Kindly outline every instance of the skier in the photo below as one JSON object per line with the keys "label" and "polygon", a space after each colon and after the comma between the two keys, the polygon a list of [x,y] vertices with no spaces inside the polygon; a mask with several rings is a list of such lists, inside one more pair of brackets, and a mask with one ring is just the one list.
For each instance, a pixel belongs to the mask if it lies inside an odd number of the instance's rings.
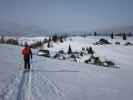
{"label": "skier", "polygon": [[25,46],[22,50],[22,53],[24,61],[24,69],[26,69],[30,70],[30,66],[31,68],[30,63],[30,57],[32,60],[32,53],[31,49],[26,41]]}

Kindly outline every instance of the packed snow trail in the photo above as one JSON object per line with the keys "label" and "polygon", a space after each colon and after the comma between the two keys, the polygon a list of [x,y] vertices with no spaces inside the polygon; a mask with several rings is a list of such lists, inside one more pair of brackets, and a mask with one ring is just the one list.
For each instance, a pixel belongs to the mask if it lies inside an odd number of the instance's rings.
{"label": "packed snow trail", "polygon": [[[74,71],[65,71],[61,70],[57,71],[46,71],[30,70],[31,71],[23,70],[25,71],[21,72],[20,71],[21,75],[17,77],[12,81],[14,82],[10,84],[8,88],[8,92],[4,95],[3,99],[0,99],[1,100],[46,100],[44,99],[49,100],[53,100],[55,98],[58,100],[67,100],[64,95],[60,90],[59,87],[57,87],[55,83],[50,80],[45,76],[42,76],[42,71],[43,73],[46,72],[62,72],[60,73],[65,72],[76,72]],[[43,89],[42,87],[43,85]],[[15,97],[16,95],[16,99]]]}
{"label": "packed snow trail", "polygon": [[30,99],[31,95],[31,72],[29,71],[25,71],[24,69],[23,74],[20,84],[18,88],[19,89],[17,97],[17,100],[32,100]]}
{"label": "packed snow trail", "polygon": [[[44,74],[42,76],[42,73],[45,73],[43,72],[38,72],[34,70],[32,74],[33,76],[33,84],[34,88],[33,86],[34,94],[33,92],[34,95],[32,96],[34,96],[32,100],[52,100],[56,98],[58,100],[66,100],[66,99],[64,95],[60,90],[58,86],[57,88],[57,85],[46,77]],[[37,85],[38,84],[40,85]]]}
{"label": "packed snow trail", "polygon": [[27,94],[28,98],[27,100],[31,100],[31,71],[29,71],[29,75],[28,88],[28,96]]}
{"label": "packed snow trail", "polygon": [[8,90],[6,92],[8,93],[5,93],[5,96],[4,94],[2,100],[32,100],[30,99],[31,95],[31,72],[24,71],[19,73],[21,73],[21,75],[17,75],[19,76],[15,78],[12,83],[10,83],[9,87],[8,85]]}

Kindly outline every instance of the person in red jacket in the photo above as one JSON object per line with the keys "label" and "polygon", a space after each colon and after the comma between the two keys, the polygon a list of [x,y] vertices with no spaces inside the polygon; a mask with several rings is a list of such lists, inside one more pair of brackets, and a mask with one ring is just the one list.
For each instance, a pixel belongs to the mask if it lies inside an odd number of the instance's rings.
{"label": "person in red jacket", "polygon": [[22,53],[24,61],[24,69],[30,69],[31,65],[30,67],[30,59],[32,59],[32,53],[31,49],[26,41],[25,46],[22,50]]}

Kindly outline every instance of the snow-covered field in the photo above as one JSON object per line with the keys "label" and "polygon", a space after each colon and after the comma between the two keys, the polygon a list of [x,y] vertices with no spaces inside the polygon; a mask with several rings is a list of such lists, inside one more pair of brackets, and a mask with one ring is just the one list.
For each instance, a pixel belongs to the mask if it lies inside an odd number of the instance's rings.
{"label": "snow-covered field", "polygon": [[[70,37],[72,38],[68,38],[64,43],[54,43],[52,48],[49,48],[49,49],[51,53],[51,55],[53,55],[59,51],[60,50],[64,50],[66,53],[68,50],[69,45],[71,45],[72,50],[75,51],[81,51],[83,46],[84,48],[89,47],[91,46],[95,52],[95,55],[101,58],[108,59],[114,62],[118,67],[126,69],[122,66],[127,66],[126,68],[127,70],[129,66],[132,67],[133,63],[132,64],[133,56],[132,58],[133,52],[133,45],[129,46],[125,46],[124,44],[128,42],[129,42],[133,43],[133,37],[131,37],[126,40],[122,40],[122,38],[118,37],[117,37],[113,40],[109,38],[111,37],[89,37],[85,38],[79,37]],[[103,38],[107,40],[113,44],[109,45],[94,45],[92,44],[96,42],[96,41],[100,41],[98,40],[100,39]],[[120,45],[116,45],[115,42],[120,42]],[[84,56],[83,60],[85,58]],[[130,68],[128,69],[130,70],[131,70]]]}
{"label": "snow-covered field", "polygon": [[[116,63],[120,68],[120,69],[97,66],[90,64],[79,63],[71,62],[66,60],[64,61],[36,56],[34,54],[32,61],[32,69],[29,73],[27,72],[23,72],[23,63],[21,55],[21,48],[16,46],[6,45],[0,44],[0,100],[133,100],[133,55],[133,46],[126,46],[122,45],[126,42],[120,39],[111,40],[107,39],[114,43],[111,45],[107,45],[95,46],[91,44],[99,40],[99,38],[85,38],[73,37],[72,40],[69,40],[61,44],[53,44],[53,48],[49,48],[51,52],[55,52],[62,49],[67,51],[69,43],[71,45],[73,50],[81,50],[81,47],[92,46],[96,52],[96,54],[100,56],[105,58],[110,59]],[[115,40],[121,42],[121,45],[114,45]],[[132,37],[126,41],[133,42]]]}

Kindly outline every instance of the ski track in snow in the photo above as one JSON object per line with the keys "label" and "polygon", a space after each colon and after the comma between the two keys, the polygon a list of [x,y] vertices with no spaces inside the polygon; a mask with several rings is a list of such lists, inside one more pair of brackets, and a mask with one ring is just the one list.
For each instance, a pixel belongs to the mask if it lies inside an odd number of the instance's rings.
{"label": "ski track in snow", "polygon": [[[9,86],[5,89],[5,93],[4,91],[1,97],[0,95],[0,100],[54,100],[55,97],[58,100],[67,100],[60,88],[58,87],[57,86],[54,82],[50,80],[43,74],[43,77],[41,72],[36,72],[36,70],[32,71],[32,70],[28,72],[26,71],[21,72],[23,71],[21,71],[17,77],[13,80],[12,81]],[[59,71],[59,72],[63,72],[61,71],[63,70]],[[47,71],[50,72],[52,71]],[[41,87],[44,86],[43,88]]]}
{"label": "ski track in snow", "polygon": [[[4,90],[2,95],[1,93],[1,97],[0,100],[14,100],[16,98],[12,98],[12,95],[16,94],[18,91],[17,89],[16,91],[16,88],[20,82],[21,81],[17,78],[19,77],[14,78],[14,79],[10,81],[9,85],[5,88],[2,90]],[[18,76],[20,77],[20,73]]]}
{"label": "ski track in snow", "polygon": [[9,83],[11,84],[7,86],[8,87],[4,89],[5,91],[6,92],[2,92],[4,93],[0,95],[2,95],[0,99],[1,100],[32,100],[30,99],[31,91],[31,72],[22,71],[24,72],[21,71],[19,75],[13,80],[11,80],[13,81]]}
{"label": "ski track in snow", "polygon": [[29,71],[30,72],[26,71],[23,71],[23,72],[20,83],[18,86],[18,91],[16,100],[32,100],[30,99],[31,95],[31,72]]}
{"label": "ski track in snow", "polygon": [[13,89],[15,89],[14,86],[15,85],[19,82],[18,81],[16,77],[12,79],[8,85],[4,88],[3,89],[2,94],[0,94],[0,100],[8,100],[11,95],[12,95],[15,90]]}
{"label": "ski track in snow", "polygon": [[[35,100],[37,99],[40,100],[55,100],[53,99],[58,98],[58,100],[67,100],[60,88],[58,87],[57,86],[54,82],[50,80],[45,76],[44,75],[43,73],[43,77],[40,71],[39,74],[37,71],[37,74],[34,70],[32,74],[34,75],[33,78],[34,78],[33,81],[33,86],[35,86],[34,89],[36,90],[33,90],[37,93],[35,95],[37,96]],[[40,85],[36,85],[36,84],[40,83]],[[43,86],[45,87],[42,87]],[[43,96],[45,97],[42,97]]]}

